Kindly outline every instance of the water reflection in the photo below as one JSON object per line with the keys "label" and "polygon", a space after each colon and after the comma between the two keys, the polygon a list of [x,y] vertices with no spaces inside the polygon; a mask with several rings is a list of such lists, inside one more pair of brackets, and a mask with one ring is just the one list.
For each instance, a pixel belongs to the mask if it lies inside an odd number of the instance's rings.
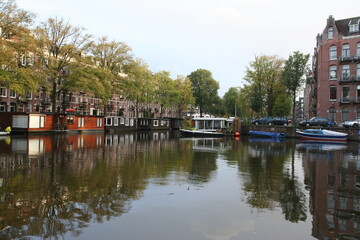
{"label": "water reflection", "polygon": [[[131,216],[134,202],[140,202],[146,207],[150,201],[145,192],[163,187],[172,189],[158,200],[165,203],[172,194],[180,201],[171,209],[175,214],[169,218],[181,218],[189,205],[203,213],[217,211],[212,218],[202,217],[192,210],[183,216],[185,225],[171,233],[182,237],[185,231],[188,239],[257,239],[270,236],[281,240],[278,229],[285,234],[290,234],[301,225],[304,229],[293,239],[308,239],[312,236],[318,239],[360,239],[360,164],[358,143],[338,144],[300,142],[293,140],[259,139],[247,138],[236,139],[210,138],[179,139],[175,132],[140,132],[115,134],[67,134],[31,136],[9,136],[0,140],[0,239],[12,239],[38,236],[45,239],[55,239],[69,237],[80,237],[96,223],[107,223]],[[125,231],[129,239],[139,239],[147,235],[146,229],[140,236],[135,224]],[[173,219],[166,219],[161,226],[169,228]],[[270,214],[270,218],[258,220],[255,216]],[[266,223],[272,226],[277,223],[273,230],[260,227]],[[237,173],[235,180],[226,180],[233,171]],[[237,192],[240,197],[227,198],[223,197]],[[150,218],[164,213],[154,211]],[[257,214],[244,215],[246,209]],[[184,200],[178,192],[191,197]],[[192,231],[196,230],[203,233],[203,238]],[[139,215],[138,223],[146,216]],[[224,219],[230,224],[224,226]],[[233,210],[238,208],[239,215]],[[255,231],[258,235],[248,234]],[[307,229],[307,223],[313,224]],[[117,237],[118,232],[112,232]]]}

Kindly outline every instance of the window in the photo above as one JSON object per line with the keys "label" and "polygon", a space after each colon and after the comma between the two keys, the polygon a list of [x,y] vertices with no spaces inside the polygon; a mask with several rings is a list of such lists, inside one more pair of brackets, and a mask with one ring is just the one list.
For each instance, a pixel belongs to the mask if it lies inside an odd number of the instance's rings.
{"label": "window", "polygon": [[[357,109],[357,117],[355,118],[360,118],[360,107],[358,108]],[[360,164],[360,161],[359,162]]]}
{"label": "window", "polygon": [[71,125],[75,124],[74,123],[74,118],[72,115],[71,117],[67,117],[66,120],[66,124]]}
{"label": "window", "polygon": [[78,127],[84,127],[85,118],[83,117],[79,117],[78,120]]}
{"label": "window", "polygon": [[107,117],[106,120],[106,126],[111,126],[112,124],[112,117]]}
{"label": "window", "polygon": [[350,110],[348,108],[344,108],[343,110],[342,108],[342,121],[346,121],[350,120],[350,116],[349,118],[350,114]]}
{"label": "window", "polygon": [[329,79],[332,80],[337,80],[337,66],[330,66],[329,71]]}
{"label": "window", "polygon": [[359,30],[359,25],[357,24],[351,24],[353,25],[349,25],[349,32],[351,33],[360,31]]}
{"label": "window", "polygon": [[103,123],[101,118],[97,118],[97,127],[102,127],[102,125]]}
{"label": "window", "polygon": [[347,81],[350,80],[350,66],[348,65],[343,65],[342,68],[342,79],[343,81]]}
{"label": "window", "polygon": [[342,59],[346,59],[350,58],[350,48],[349,44],[344,44],[342,47]]}
{"label": "window", "polygon": [[360,81],[360,64],[357,64],[356,78],[357,81]]}
{"label": "window", "polygon": [[9,95],[11,98],[15,98],[16,96],[16,92],[15,91],[10,89],[9,94]]}
{"label": "window", "polygon": [[336,101],[337,97],[337,87],[335,86],[330,86],[330,101]]}
{"label": "window", "polygon": [[356,49],[357,57],[360,57],[360,43],[358,43],[357,46],[357,51]]}
{"label": "window", "polygon": [[26,57],[27,56],[23,55],[21,57],[21,65],[24,66],[26,65]]}
{"label": "window", "polygon": [[6,97],[7,95],[7,89],[4,87],[0,87],[0,97]]}
{"label": "window", "polygon": [[7,110],[7,103],[5,102],[1,102],[0,105],[0,112],[6,112]]}
{"label": "window", "polygon": [[342,102],[350,102],[350,87],[348,86],[344,86],[342,89]]}
{"label": "window", "polygon": [[32,66],[34,65],[35,59],[34,55],[35,54],[31,53],[29,55],[29,63],[28,64]]}
{"label": "window", "polygon": [[333,27],[329,27],[328,30],[328,39],[333,39]]}
{"label": "window", "polygon": [[16,103],[10,103],[10,110],[9,108],[10,112],[16,112],[17,108],[17,107]]}
{"label": "window", "polygon": [[335,107],[331,107],[329,110],[329,119],[333,121],[336,121],[336,115],[337,111]]}
{"label": "window", "polygon": [[330,52],[329,59],[332,60],[337,60],[337,47],[335,46],[331,46],[329,50]]}
{"label": "window", "polygon": [[357,97],[356,102],[359,103],[360,103],[360,85],[357,85],[356,95]]}

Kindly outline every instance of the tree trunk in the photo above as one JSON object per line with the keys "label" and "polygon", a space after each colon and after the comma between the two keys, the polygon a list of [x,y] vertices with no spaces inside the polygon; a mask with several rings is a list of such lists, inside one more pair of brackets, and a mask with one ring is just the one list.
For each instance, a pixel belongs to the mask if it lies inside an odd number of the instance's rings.
{"label": "tree trunk", "polygon": [[[56,111],[56,103],[57,87],[57,79],[55,79],[57,78],[53,79],[53,85],[51,93],[51,98],[52,112],[55,113]],[[44,99],[44,104],[46,100],[47,99]]]}

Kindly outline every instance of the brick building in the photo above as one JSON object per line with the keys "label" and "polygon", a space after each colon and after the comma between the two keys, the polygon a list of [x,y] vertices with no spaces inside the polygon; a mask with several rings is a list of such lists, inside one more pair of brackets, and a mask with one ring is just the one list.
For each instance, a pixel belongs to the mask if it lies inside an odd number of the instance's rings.
{"label": "brick building", "polygon": [[317,35],[317,43],[312,60],[312,76],[305,89],[305,114],[307,118],[315,116],[329,117],[339,123],[349,119],[360,118],[360,31],[359,27],[360,23],[360,17],[336,20],[331,16],[327,19],[327,23],[322,33]]}

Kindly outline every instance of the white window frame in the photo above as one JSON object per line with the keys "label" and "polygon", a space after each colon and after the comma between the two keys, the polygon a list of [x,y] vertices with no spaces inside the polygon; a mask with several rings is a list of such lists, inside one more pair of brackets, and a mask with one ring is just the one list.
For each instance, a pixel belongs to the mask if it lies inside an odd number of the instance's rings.
{"label": "white window frame", "polygon": [[16,98],[16,92],[14,90],[10,89],[9,90],[9,97],[12,98]]}
{"label": "white window frame", "polygon": [[342,68],[342,79],[350,80],[350,65],[343,65]]}
{"label": "white window frame", "polygon": [[359,30],[359,24],[352,24],[350,25],[349,26],[349,32],[352,33],[360,31]]}
{"label": "white window frame", "polygon": [[0,87],[0,97],[7,97],[7,88],[4,87]]}
{"label": "white window frame", "polygon": [[85,123],[85,118],[83,117],[78,117],[78,127],[84,127]]}
{"label": "white window frame", "polygon": [[343,60],[345,58],[350,58],[350,46],[349,44],[346,44],[342,45],[342,56]]}
{"label": "white window frame", "polygon": [[337,60],[337,47],[335,46],[331,46],[329,49],[329,60]]}
{"label": "white window frame", "polygon": [[334,31],[333,27],[329,27],[328,30],[328,39],[333,39],[333,35]]}
{"label": "white window frame", "polygon": [[21,64],[22,66],[26,66],[26,56],[24,53],[21,57]]}
{"label": "white window frame", "polygon": [[[329,69],[329,80],[337,80],[337,66],[330,66]],[[336,74],[331,74],[334,73]],[[332,76],[333,75],[335,76]]]}
{"label": "white window frame", "polygon": [[102,122],[103,124],[102,119],[102,118],[97,118],[97,127],[102,127]]}

